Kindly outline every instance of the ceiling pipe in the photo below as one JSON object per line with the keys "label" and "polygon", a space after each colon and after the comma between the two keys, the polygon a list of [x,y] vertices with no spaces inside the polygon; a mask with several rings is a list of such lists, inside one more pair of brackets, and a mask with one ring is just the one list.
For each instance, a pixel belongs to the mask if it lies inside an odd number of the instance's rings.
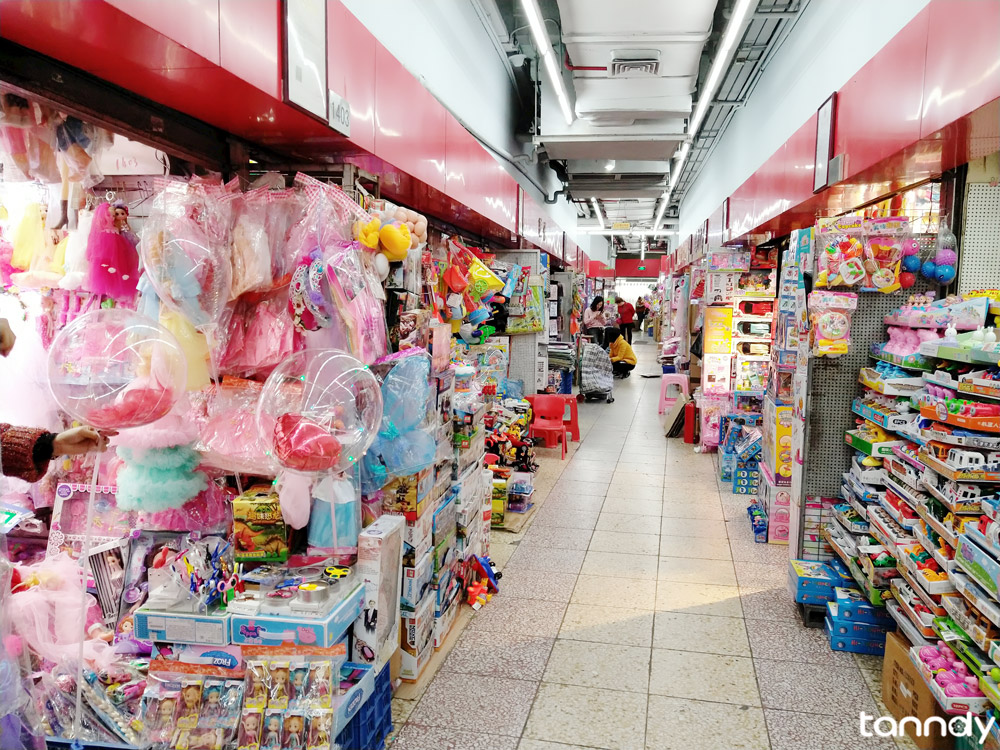
{"label": "ceiling pipe", "polygon": [[607,72],[608,68],[599,66],[576,66],[572,64],[567,49],[564,53],[564,67],[570,71],[600,71]]}

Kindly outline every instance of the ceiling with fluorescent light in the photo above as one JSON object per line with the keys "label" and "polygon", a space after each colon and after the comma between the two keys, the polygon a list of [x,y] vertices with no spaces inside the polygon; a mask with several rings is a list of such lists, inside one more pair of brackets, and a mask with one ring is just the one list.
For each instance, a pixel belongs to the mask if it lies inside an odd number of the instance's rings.
{"label": "ceiling with fluorescent light", "polygon": [[[561,178],[566,192],[577,204],[580,231],[601,231],[598,209],[608,228],[629,226],[634,234],[612,237],[614,253],[632,254],[660,249],[677,238],[663,235],[642,239],[654,226],[667,233],[675,229],[679,201],[734,112],[749,95],[764,66],[808,0],[505,0],[473,0],[509,58],[511,73],[518,77],[521,100],[535,109],[522,136],[534,143],[536,159],[549,164]],[[532,91],[524,92],[526,79]]]}

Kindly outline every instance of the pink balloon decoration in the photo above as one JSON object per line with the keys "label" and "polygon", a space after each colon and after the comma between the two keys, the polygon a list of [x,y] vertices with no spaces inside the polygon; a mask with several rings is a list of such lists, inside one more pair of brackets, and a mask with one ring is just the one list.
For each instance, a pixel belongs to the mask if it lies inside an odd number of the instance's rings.
{"label": "pink balloon decoration", "polygon": [[177,399],[185,391],[187,366],[183,352],[175,338],[159,324],[133,311],[115,308],[96,310],[77,318],[57,335],[49,351],[48,366],[49,386],[58,405],[75,420],[101,429],[114,430],[149,424],[167,415]]}

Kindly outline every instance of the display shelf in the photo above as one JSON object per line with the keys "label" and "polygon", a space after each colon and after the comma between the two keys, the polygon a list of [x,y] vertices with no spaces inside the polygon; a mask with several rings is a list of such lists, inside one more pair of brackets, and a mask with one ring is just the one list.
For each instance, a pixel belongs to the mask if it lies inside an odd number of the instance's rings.
{"label": "display shelf", "polygon": [[942,688],[935,682],[933,674],[919,658],[919,648],[912,646],[909,652],[910,659],[923,681],[928,692],[932,694],[937,704],[946,714],[965,716],[968,712],[978,716],[984,713],[990,705],[988,697],[974,698],[950,698],[946,696]]}
{"label": "display shelf", "polygon": [[969,668],[972,673],[979,677],[996,666],[985,651],[972,642],[967,633],[947,614],[935,618],[934,625],[935,632],[939,638],[948,643],[955,653]]}
{"label": "display shelf", "polygon": [[[953,582],[946,576],[945,580],[934,581],[927,579],[904,548],[897,558],[897,568],[902,567],[911,575],[907,576],[917,582],[924,592],[932,596],[940,596],[942,605],[948,594],[956,593],[956,588]],[[923,544],[919,544],[920,549],[923,549]]]}
{"label": "display shelf", "polygon": [[[917,605],[926,605],[903,578],[899,577],[891,582],[890,589],[893,599],[914,629],[920,633],[922,637],[934,637],[933,622],[934,614],[931,612],[917,611]],[[945,611],[941,607],[941,612]]]}
{"label": "display shelf", "polygon": [[935,369],[934,363],[919,353],[905,356],[886,352],[882,349],[884,343],[877,342],[872,344],[868,355],[875,359],[892,364],[902,369],[920,372],[929,372]]}
{"label": "display shelf", "polygon": [[956,569],[954,560],[943,555],[938,547],[934,545],[918,524],[913,530],[914,537],[921,545],[935,560],[942,569],[950,573]]}
{"label": "display shelf", "polygon": [[955,502],[933,484],[925,480],[921,480],[921,485],[924,490],[955,514],[976,515],[980,514],[982,510],[982,506],[980,500],[961,502]]}
{"label": "display shelf", "polygon": [[867,440],[861,435],[859,430],[848,430],[845,434],[845,442],[853,448],[869,456],[885,456],[892,455],[892,447],[898,445],[904,444],[904,441],[900,440],[879,442],[874,443]]}
{"label": "display shelf", "polygon": [[972,468],[956,469],[931,455],[928,451],[929,445],[923,447],[920,452],[920,460],[930,469],[941,476],[954,481],[971,482],[1000,482],[1000,468],[994,469]]}
{"label": "display shelf", "polygon": [[852,405],[852,411],[856,414],[876,424],[885,429],[895,431],[903,428],[913,422],[916,416],[915,414],[907,414],[889,413],[877,410],[867,404],[860,397],[855,399]]}
{"label": "display shelf", "polygon": [[944,342],[940,340],[924,341],[920,345],[920,354],[931,358],[942,359],[970,364],[994,365],[1000,363],[1000,352],[984,351],[980,349],[972,349],[961,346],[953,342]]}
{"label": "display shelf", "polygon": [[[985,593],[979,585],[961,571],[955,570],[950,574],[957,590],[961,594],[991,622],[1000,628],[1000,605]],[[994,658],[991,652],[991,659]],[[992,652],[992,648],[988,649]]]}
{"label": "display shelf", "polygon": [[838,547],[825,525],[821,533],[844,563],[868,601],[874,606],[884,606],[885,596],[888,592],[888,588],[879,586],[870,580],[857,564],[856,560]]}
{"label": "display shelf", "polygon": [[925,636],[933,634],[933,630],[929,628],[930,633],[925,633],[912,622],[909,616],[897,600],[886,600],[885,604],[887,612],[894,621],[899,629],[911,644],[922,647],[932,644]]}
{"label": "display shelf", "polygon": [[950,413],[944,403],[933,405],[925,404],[920,406],[920,415],[925,418],[953,426],[980,432],[1000,433],[1000,415],[980,416],[972,416]]}
{"label": "display shelf", "polygon": [[988,553],[994,558],[1000,560],[1000,546],[992,541],[983,534],[975,524],[967,524],[967,527],[963,529],[963,533],[973,540],[977,545]]}
{"label": "display shelf", "polygon": [[930,594],[926,591],[915,581],[913,576],[907,568],[901,566],[898,569],[900,576],[907,584],[910,590],[912,590],[919,600],[930,612],[936,616],[941,616],[947,614],[940,602],[941,597]]}
{"label": "display shelf", "polygon": [[[845,513],[836,509],[841,506],[835,506],[833,512],[833,517],[841,526],[845,531],[853,535],[865,534],[869,532],[870,525],[867,519],[867,512],[858,514],[861,516],[862,521],[852,521],[848,519],[846,512]],[[849,505],[849,507],[856,512],[858,511]]]}
{"label": "display shelf", "polygon": [[[925,502],[925,497],[915,494],[912,490],[899,482],[896,477],[890,476],[887,480],[887,488],[904,501],[914,510]],[[912,524],[916,522],[915,520],[910,522]]]}
{"label": "display shelf", "polygon": [[1000,401],[1000,381],[993,381],[985,379],[964,379],[959,381],[957,392]]}
{"label": "display shelf", "polygon": [[901,462],[920,474],[926,471],[926,466],[916,457],[907,452],[907,445],[902,446],[897,446],[893,448],[893,458],[889,459],[894,463]]}
{"label": "display shelf", "polygon": [[951,529],[947,527],[939,520],[933,516],[924,504],[921,504],[916,507],[916,511],[919,517],[931,528],[945,539],[954,549],[958,544],[958,534]]}
{"label": "display shelf", "polygon": [[[898,511],[890,510],[891,506],[888,506],[881,504],[869,508],[868,517],[870,525],[869,533],[888,549],[892,549],[897,546],[913,543],[915,539],[907,531],[907,527],[900,523]],[[893,523],[901,528],[893,528]]]}
{"label": "display shelf", "polygon": [[883,395],[896,396],[910,396],[923,387],[924,382],[922,377],[896,378],[889,380],[882,379],[874,368],[862,368],[859,372],[858,381],[866,387]]}
{"label": "display shelf", "polygon": [[868,467],[863,465],[859,456],[856,453],[852,458],[850,473],[854,477],[860,482],[866,485],[879,485],[883,483],[886,473],[882,467]]}

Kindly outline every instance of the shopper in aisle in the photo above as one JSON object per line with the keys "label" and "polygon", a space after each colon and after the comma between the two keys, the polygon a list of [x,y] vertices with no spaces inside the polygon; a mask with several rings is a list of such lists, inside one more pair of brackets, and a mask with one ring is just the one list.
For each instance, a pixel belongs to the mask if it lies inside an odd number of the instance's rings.
{"label": "shopper in aisle", "polygon": [[588,308],[584,310],[583,317],[583,329],[585,334],[592,337],[595,343],[603,347],[605,339],[604,334],[606,323],[604,312],[605,303],[602,295],[596,295]]}
{"label": "shopper in aisle", "polygon": [[633,349],[630,344],[618,329],[607,329],[608,339],[610,341],[609,352],[615,377],[627,378],[638,362]]}
{"label": "shopper in aisle", "polygon": [[644,299],[640,296],[637,300],[635,307],[636,319],[636,331],[641,337],[643,330],[643,324],[647,315],[647,308]]}
{"label": "shopper in aisle", "polygon": [[632,304],[623,299],[618,305],[619,323],[619,328],[626,341],[631,345],[633,338],[633,330],[636,311]]}

